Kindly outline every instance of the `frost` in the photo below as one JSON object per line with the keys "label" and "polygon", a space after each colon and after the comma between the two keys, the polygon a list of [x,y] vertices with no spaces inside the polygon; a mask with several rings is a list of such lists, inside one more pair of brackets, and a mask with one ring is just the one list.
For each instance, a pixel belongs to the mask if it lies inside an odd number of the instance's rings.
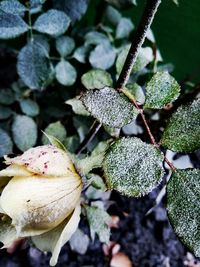
{"label": "frost", "polygon": [[108,126],[116,128],[119,128],[129,123],[134,119],[135,119],[138,113],[136,109],[129,101],[124,98],[115,90],[112,88],[106,87],[100,90],[93,90],[89,91],[81,98],[84,104],[90,113],[97,119],[102,123],[103,123]]}
{"label": "frost", "polygon": [[166,105],[176,100],[178,97],[180,93],[180,87],[176,80],[167,72],[157,72],[148,83],[146,87],[146,95],[145,108],[149,108],[158,109],[162,108]]}
{"label": "frost", "polygon": [[108,188],[117,190],[118,191],[125,195],[130,196],[138,197],[146,194],[153,190],[157,186],[161,180],[163,173],[162,160],[163,162],[163,156],[159,150],[152,145],[144,143],[140,139],[136,138],[122,138],[114,143],[109,149],[103,164],[103,167]]}
{"label": "frost", "polygon": [[14,120],[12,126],[12,132],[14,141],[16,145],[21,151],[25,151],[30,148],[36,144],[37,136],[37,126],[33,119],[27,116],[17,115]]}
{"label": "frost", "polygon": [[3,12],[5,11],[0,10],[0,38],[3,39],[8,39],[17,37],[24,33],[28,31],[28,26],[20,16],[9,13]]}
{"label": "frost", "polygon": [[75,42],[73,38],[66,36],[62,36],[57,39],[56,40],[56,48],[59,53],[62,57],[64,57],[70,54],[71,54],[71,53],[75,47]]}
{"label": "frost", "polygon": [[74,84],[76,80],[77,76],[77,73],[75,68],[68,62],[63,59],[56,65],[55,69],[56,73],[56,77],[59,83],[66,86],[70,86]]}
{"label": "frost", "polygon": [[50,10],[38,17],[38,18],[32,27],[36,30],[42,33],[45,33],[53,36],[57,36],[63,34],[68,28],[70,23],[70,19],[64,12],[52,9]]}
{"label": "frost", "polygon": [[111,220],[111,218],[108,213],[103,210],[103,209],[96,207],[85,206],[86,210],[86,213],[90,227],[91,236],[94,241],[95,235],[96,232],[101,242],[109,243],[110,232],[110,228],[108,226],[108,225]]}
{"label": "frost", "polygon": [[163,134],[161,141],[162,145],[174,151],[179,152],[192,152],[200,148],[200,137],[199,139],[200,133],[200,98],[191,104],[186,106],[182,106],[178,108],[176,112],[171,117]]}
{"label": "frost", "polygon": [[[151,48],[150,47],[146,47],[144,48],[140,48],[140,50],[135,63],[132,70],[132,73],[135,73],[139,71],[148,65],[153,59],[153,53]],[[124,64],[126,58],[129,50],[130,49],[130,45],[125,45],[119,54],[116,61],[116,67],[117,73],[120,73]]]}
{"label": "frost", "polygon": [[0,9],[7,13],[10,13],[15,15],[19,15],[23,16],[25,11],[26,11],[26,7],[19,2],[15,0],[5,0],[0,3]]}
{"label": "frost", "polygon": [[185,170],[178,170],[174,173],[172,175],[167,185],[167,207],[169,219],[173,226],[175,232],[181,240],[190,250],[194,252],[195,256],[200,257],[200,251],[199,247],[200,241],[200,211],[199,207],[200,191],[200,170],[194,169],[189,169]]}
{"label": "frost", "polygon": [[52,75],[51,67],[46,50],[40,43],[33,41],[35,42],[29,42],[26,46],[22,48],[18,55],[17,70],[20,77],[26,85],[30,87],[32,89],[39,89],[45,87],[46,84],[50,79]]}
{"label": "frost", "polygon": [[98,68],[106,70],[110,68],[114,63],[116,55],[116,51],[115,50],[111,45],[110,43],[106,42],[105,42],[96,46],[96,48],[90,53],[89,60],[90,64],[95,68]]}
{"label": "frost", "polygon": [[117,26],[116,33],[116,38],[119,39],[127,38],[130,34],[131,32],[134,28],[134,26],[131,20],[132,19],[125,18],[121,18]]}
{"label": "frost", "polygon": [[10,136],[6,133],[8,132],[6,132],[0,128],[0,157],[5,156],[3,155],[10,154],[12,151],[13,146]]}

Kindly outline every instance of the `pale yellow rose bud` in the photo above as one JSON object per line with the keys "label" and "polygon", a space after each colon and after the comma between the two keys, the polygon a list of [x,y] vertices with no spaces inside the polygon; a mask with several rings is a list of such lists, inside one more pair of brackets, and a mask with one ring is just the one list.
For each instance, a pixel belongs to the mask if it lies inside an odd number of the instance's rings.
{"label": "pale yellow rose bud", "polygon": [[[51,145],[39,146],[41,147],[31,148],[22,155],[14,158],[5,157],[5,163],[9,165],[6,169],[0,171],[0,179],[5,179],[5,177],[12,177],[3,190],[0,199],[0,213],[4,213],[11,218],[12,224],[16,231],[16,237],[38,236],[44,233],[48,234],[48,231],[55,229],[64,229],[67,234],[63,239],[66,242],[77,228],[80,215],[80,204],[80,196],[82,188],[82,182],[80,177],[77,173],[68,154],[64,151]],[[73,225],[71,232],[67,227],[67,224]],[[57,255],[59,252],[60,246],[57,245]],[[53,259],[54,265],[57,260]],[[58,244],[63,245],[63,241]],[[51,246],[51,251],[55,254]],[[76,221],[72,222],[73,217]]]}

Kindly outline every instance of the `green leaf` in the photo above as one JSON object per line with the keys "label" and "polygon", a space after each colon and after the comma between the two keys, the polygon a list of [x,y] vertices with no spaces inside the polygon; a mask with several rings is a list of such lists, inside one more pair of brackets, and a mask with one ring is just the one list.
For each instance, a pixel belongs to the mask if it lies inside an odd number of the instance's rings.
{"label": "green leaf", "polygon": [[52,36],[58,36],[64,33],[68,28],[70,23],[70,19],[64,12],[52,9],[39,16],[33,26],[34,29],[42,33],[44,33],[48,34]]}
{"label": "green leaf", "polygon": [[135,6],[136,4],[136,0],[106,0],[107,2],[115,6],[116,6],[116,7],[121,9],[122,8],[127,8],[134,4]]}
{"label": "green leaf", "polygon": [[178,97],[180,93],[180,87],[176,80],[167,72],[157,72],[147,84],[146,89],[146,95],[145,108],[160,109],[164,107],[166,105],[176,100]]}
{"label": "green leaf", "polygon": [[199,245],[200,241],[200,211],[199,207],[200,189],[200,169],[186,169],[184,170],[178,170],[173,173],[167,185],[167,208],[169,219],[173,227],[175,232],[182,242],[194,253],[196,257],[200,257],[200,249]]}
{"label": "green leaf", "polygon": [[118,22],[119,23],[122,16],[118,10],[111,6],[108,6],[106,10],[106,18],[115,26],[117,26]]}
{"label": "green leaf", "polygon": [[200,148],[200,137],[199,139],[200,133],[200,98],[189,105],[179,107],[175,113],[171,117],[165,129],[161,140],[161,144],[165,147],[177,152],[192,152]]}
{"label": "green leaf", "polygon": [[81,174],[85,175],[87,174],[93,169],[102,167],[102,163],[104,159],[107,148],[108,150],[109,145],[109,141],[101,141],[97,146],[92,152],[91,155],[83,159],[77,159],[76,164],[77,169],[79,170]]}
{"label": "green leaf", "polygon": [[90,31],[92,32],[88,32],[85,36],[84,38],[85,40],[85,45],[98,45],[104,43],[108,43],[109,41],[108,37],[104,34],[96,31]]}
{"label": "green leaf", "polygon": [[0,120],[4,119],[8,119],[13,113],[13,111],[9,108],[2,105],[0,105]]}
{"label": "green leaf", "polygon": [[88,183],[90,184],[96,189],[104,191],[106,190],[106,187],[104,183],[102,178],[100,176],[93,173],[89,173],[86,177]]}
{"label": "green leaf", "polygon": [[5,12],[7,13],[11,13],[11,14],[23,16],[25,11],[27,10],[25,6],[20,3],[19,1],[15,0],[5,0],[0,3],[0,9]]}
{"label": "green leaf", "polygon": [[98,68],[106,70],[110,68],[114,64],[116,55],[116,51],[115,50],[110,43],[105,42],[96,46],[96,48],[90,53],[89,60],[90,64],[95,68]]}
{"label": "green leaf", "polygon": [[86,63],[86,59],[90,50],[90,46],[82,46],[78,47],[74,52],[73,57],[74,58],[81,63]]}
{"label": "green leaf", "polygon": [[[139,52],[138,56],[132,70],[132,73],[135,73],[139,71],[148,65],[153,59],[153,53],[151,48],[147,47],[143,48],[141,48]],[[130,49],[130,45],[126,45],[121,51],[118,56],[116,62],[116,68],[118,75],[121,71],[123,66],[129,50]]]}
{"label": "green leaf", "polygon": [[22,115],[17,115],[14,119],[12,126],[12,132],[14,141],[16,145],[21,151],[25,151],[32,147],[36,144],[37,136],[37,126],[32,118]]}
{"label": "green leaf", "polygon": [[7,133],[6,131],[5,131],[0,128],[0,157],[1,157],[8,154],[12,153],[13,145],[10,137]]}
{"label": "green leaf", "polygon": [[75,154],[75,152],[79,145],[79,137],[76,135],[72,135],[74,136],[67,137],[64,142],[64,146],[66,147],[68,151]]}
{"label": "green leaf", "polygon": [[136,83],[129,83],[131,84],[127,84],[126,86],[128,90],[133,96],[138,103],[142,105],[143,103],[144,105],[145,99],[145,95],[143,90],[141,86],[140,86]]}
{"label": "green leaf", "polygon": [[75,47],[75,42],[73,38],[66,36],[62,36],[57,39],[56,40],[56,48],[59,54],[63,57],[67,56],[67,55],[71,54],[71,53]]}
{"label": "green leaf", "polygon": [[89,71],[82,76],[81,79],[82,84],[88,89],[100,89],[106,86],[112,86],[112,80],[111,75],[107,72],[103,70],[97,69],[93,69]]}
{"label": "green leaf", "polygon": [[24,33],[28,31],[28,26],[20,16],[9,13],[5,13],[4,11],[0,10],[0,39],[8,39],[17,37]]}
{"label": "green leaf", "polygon": [[89,0],[81,0],[77,1],[71,0],[64,0],[60,1],[56,0],[53,0],[53,4],[55,8],[63,11],[69,16],[73,23],[74,23],[79,20],[80,20],[87,10],[88,4],[89,4]]}
{"label": "green leaf", "polygon": [[106,243],[110,242],[109,241],[110,235],[110,229],[108,225],[110,223],[111,219],[111,218],[107,212],[102,209],[99,208],[94,206],[85,206],[86,211],[86,215],[89,223],[91,236],[92,240],[94,240],[95,236],[95,232],[97,234],[101,242]]}
{"label": "green leaf", "polygon": [[56,137],[54,138],[57,138],[60,142],[64,142],[67,134],[65,127],[62,125],[60,121],[58,121],[53,123],[52,123],[47,126],[44,131],[46,133],[42,137],[42,142],[44,145],[49,143],[49,141],[47,137],[45,135]]}
{"label": "green leaf", "polygon": [[2,242],[5,248],[12,246],[13,242],[18,239],[17,234],[15,227],[12,224],[12,220],[6,215],[0,213],[0,242]]}
{"label": "green leaf", "polygon": [[149,193],[160,183],[163,173],[162,162],[164,158],[160,151],[152,145],[144,143],[140,139],[136,138],[122,138],[113,144],[108,151],[104,161],[103,166],[106,181],[108,188],[117,190],[123,194],[128,196],[139,197]]}
{"label": "green leaf", "polygon": [[11,89],[1,89],[0,92],[0,104],[9,105],[15,102],[15,96]]}
{"label": "green leaf", "polygon": [[64,147],[64,143],[63,145],[61,141],[60,143],[60,140],[55,137],[51,135],[49,135],[46,133],[42,131],[44,135],[45,137],[46,135],[46,137],[49,141],[49,143],[58,148],[62,149],[63,151],[67,151],[65,145]]}
{"label": "green leaf", "polygon": [[23,113],[29,116],[33,117],[38,115],[40,110],[38,104],[34,101],[30,99],[22,99],[24,100],[20,101],[20,106]]}
{"label": "green leaf", "polygon": [[134,106],[127,100],[120,95],[115,89],[109,87],[105,87],[100,90],[91,90],[86,93],[81,99],[89,112],[90,112],[92,116],[96,118],[99,122],[103,123],[108,126],[115,128],[119,128],[129,123],[137,117],[138,112]]}
{"label": "green leaf", "polygon": [[116,31],[116,37],[117,39],[121,39],[129,37],[129,36],[131,32],[134,28],[134,26],[131,20],[132,19],[126,18],[121,18],[117,26]]}
{"label": "green leaf", "polygon": [[79,97],[75,97],[77,98],[70,99],[65,102],[66,104],[71,105],[72,109],[74,112],[76,114],[84,116],[89,116],[90,114],[86,109]]}
{"label": "green leaf", "polygon": [[23,47],[18,56],[17,69],[19,75],[25,84],[32,89],[40,89],[44,88],[52,77],[52,73],[50,64],[46,50],[40,43],[31,41],[24,47]]}
{"label": "green leaf", "polygon": [[56,70],[56,77],[59,83],[66,86],[70,86],[74,84],[76,80],[77,76],[77,74],[76,70],[68,61],[62,60],[56,65],[55,72]]}

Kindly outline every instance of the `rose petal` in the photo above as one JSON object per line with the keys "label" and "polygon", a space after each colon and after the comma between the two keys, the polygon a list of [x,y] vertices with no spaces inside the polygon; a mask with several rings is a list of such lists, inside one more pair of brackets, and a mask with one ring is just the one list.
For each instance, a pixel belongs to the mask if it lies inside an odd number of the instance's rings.
{"label": "rose petal", "polygon": [[29,172],[24,166],[16,165],[17,164],[13,164],[7,167],[7,168],[0,171],[0,177],[5,177],[20,176],[24,176],[33,175],[33,173]]}
{"label": "rose petal", "polygon": [[23,153],[22,155],[14,158],[5,157],[5,163],[8,164],[16,164],[21,166],[25,166],[28,171],[38,174],[42,175],[51,176],[64,176],[75,171],[72,161],[68,154],[64,151],[51,145],[45,145],[43,146],[39,146],[35,148],[32,148]]}
{"label": "rose petal", "polygon": [[32,176],[16,177],[12,178],[3,191],[1,197],[1,207],[12,220],[12,224],[16,227],[19,237],[38,235],[48,231],[59,224],[72,212],[80,198],[82,183],[80,178],[75,172],[73,175],[69,175],[66,177],[56,177]]}
{"label": "rose petal", "polygon": [[50,262],[50,266],[55,266],[57,262],[59,254],[63,245],[68,241],[76,230],[78,226],[80,219],[80,211],[81,213],[80,203],[78,203],[75,209],[71,215],[59,225],[57,227],[50,231],[39,236],[32,237],[32,240],[34,244],[35,244],[37,248],[43,251],[48,251],[52,252],[52,256]]}

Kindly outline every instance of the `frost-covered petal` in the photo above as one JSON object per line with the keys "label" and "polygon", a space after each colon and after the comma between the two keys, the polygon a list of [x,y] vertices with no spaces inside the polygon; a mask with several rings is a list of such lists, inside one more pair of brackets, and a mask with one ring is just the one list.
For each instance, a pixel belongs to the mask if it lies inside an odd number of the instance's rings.
{"label": "frost-covered petal", "polygon": [[[17,233],[15,229],[11,224],[11,219],[7,216],[3,214],[0,214],[0,243],[1,242],[3,243],[3,247],[1,248],[7,248],[12,245],[12,244],[17,238]],[[1,213],[1,207],[0,209],[0,213]]]}
{"label": "frost-covered petal", "polygon": [[4,177],[21,176],[25,176],[32,175],[34,174],[30,172],[23,166],[22,166],[15,164],[13,164],[7,167],[7,168],[0,171],[0,177]]}
{"label": "frost-covered petal", "polygon": [[23,166],[26,166],[26,169],[31,172],[43,175],[50,176],[52,175],[57,176],[62,176],[66,175],[75,171],[74,168],[73,164],[68,154],[64,151],[52,145],[45,145],[43,146],[39,146],[35,148],[32,148],[23,153],[22,155],[14,158],[10,158],[6,157],[5,159],[5,163],[8,164],[15,164]]}
{"label": "frost-covered petal", "polygon": [[59,225],[57,227],[50,231],[39,236],[36,236],[32,238],[32,240],[38,249],[39,249],[43,251],[48,251],[52,252],[52,256],[50,262],[50,266],[55,266],[57,262],[60,251],[62,247],[71,237],[76,230],[78,226],[80,219],[80,211],[81,213],[80,203],[78,203],[75,209],[72,214]]}
{"label": "frost-covered petal", "polygon": [[1,196],[1,207],[12,220],[12,224],[16,227],[19,237],[38,235],[50,230],[58,225],[72,212],[80,198],[82,183],[80,177],[75,173],[64,177],[48,177],[33,175],[35,176],[13,177],[4,189]]}

